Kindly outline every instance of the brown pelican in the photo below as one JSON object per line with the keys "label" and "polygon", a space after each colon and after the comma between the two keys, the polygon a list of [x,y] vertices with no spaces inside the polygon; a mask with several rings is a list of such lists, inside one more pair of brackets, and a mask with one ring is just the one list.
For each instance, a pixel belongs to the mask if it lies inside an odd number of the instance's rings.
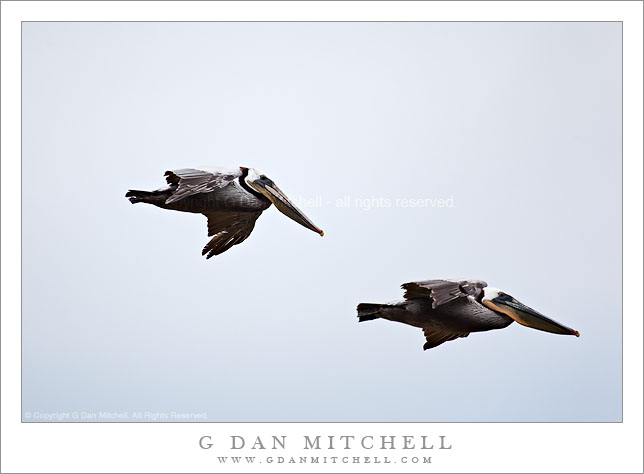
{"label": "brown pelican", "polygon": [[386,304],[360,303],[357,307],[359,322],[381,318],[422,328],[427,341],[422,348],[426,350],[460,337],[467,337],[470,333],[505,328],[514,321],[526,326],[552,333],[579,336],[579,332],[550,319],[516,300],[511,296],[496,288],[488,287],[486,282],[478,280],[430,280],[403,284],[405,300]]}
{"label": "brown pelican", "polygon": [[208,236],[212,238],[201,251],[207,259],[224,252],[233,246],[242,242],[250,235],[259,216],[273,203],[278,210],[303,226],[323,236],[324,232],[314,225],[285,195],[275,184],[260,171],[252,168],[241,167],[234,169],[204,167],[200,169],[181,169],[164,173],[168,186],[154,191],[129,190],[125,195],[133,203],[142,202],[155,205],[164,209],[204,214],[208,220]]}

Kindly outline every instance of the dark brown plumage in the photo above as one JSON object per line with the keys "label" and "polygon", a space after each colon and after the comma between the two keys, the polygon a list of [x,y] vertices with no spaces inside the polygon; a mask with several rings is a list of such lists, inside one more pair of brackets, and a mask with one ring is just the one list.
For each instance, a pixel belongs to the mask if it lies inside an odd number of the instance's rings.
{"label": "dark brown plumage", "polygon": [[495,288],[487,288],[487,284],[480,280],[428,280],[403,284],[405,300],[388,304],[360,303],[357,308],[358,316],[360,322],[382,318],[422,328],[427,342],[422,346],[426,350],[455,339],[467,337],[471,332],[479,332],[503,328],[516,321],[523,325],[544,331],[559,334],[567,334],[579,336],[578,332],[546,317],[524,305],[509,295]]}
{"label": "dark brown plumage", "polygon": [[252,233],[256,221],[264,210],[275,204],[278,210],[297,222],[323,236],[323,234],[282,192],[272,180],[253,168],[240,167],[236,169],[213,168],[205,169],[188,168],[165,172],[167,187],[152,191],[130,190],[125,194],[132,203],[148,203],[164,209],[203,214],[208,218],[208,235],[211,239],[202,250],[207,259],[220,254],[245,240]]}

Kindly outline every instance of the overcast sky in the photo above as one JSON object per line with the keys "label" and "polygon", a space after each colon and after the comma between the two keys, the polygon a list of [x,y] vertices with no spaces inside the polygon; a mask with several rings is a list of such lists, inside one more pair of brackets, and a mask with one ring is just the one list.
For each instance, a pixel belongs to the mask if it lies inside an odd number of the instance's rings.
{"label": "overcast sky", "polygon": [[[208,421],[621,421],[621,23],[23,23],[23,223],[23,412],[110,411],[206,412]],[[206,262],[199,252],[208,240],[205,217],[131,204],[123,197],[128,189],[154,189],[164,185],[163,171],[199,165],[250,166],[262,169],[291,199],[304,199],[302,209],[326,234],[323,239],[270,208],[260,217],[249,240]],[[455,277],[481,278],[542,313],[581,332],[580,338],[549,334],[514,324],[503,330],[474,334],[424,352],[422,330],[385,320],[357,323],[356,303],[398,300],[404,281]]]}

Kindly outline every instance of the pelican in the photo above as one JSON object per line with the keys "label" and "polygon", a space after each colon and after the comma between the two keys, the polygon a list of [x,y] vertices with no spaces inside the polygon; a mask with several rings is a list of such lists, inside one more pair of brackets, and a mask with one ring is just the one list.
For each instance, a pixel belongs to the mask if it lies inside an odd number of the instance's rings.
{"label": "pelican", "polygon": [[168,186],[154,191],[129,190],[126,194],[132,204],[141,202],[151,204],[164,209],[204,214],[208,220],[208,236],[213,238],[203,248],[202,253],[207,259],[220,254],[245,240],[253,230],[256,221],[264,210],[274,203],[278,210],[303,226],[323,236],[324,232],[313,224],[263,172],[252,168],[242,167],[234,169],[214,167],[202,167],[166,171],[165,175]]}
{"label": "pelican", "polygon": [[403,284],[404,300],[387,304],[360,303],[357,307],[359,322],[381,318],[403,323],[423,329],[426,341],[422,349],[426,350],[455,339],[468,336],[470,332],[478,332],[504,328],[515,321],[525,326],[551,333],[580,336],[579,332],[550,319],[518,301],[508,294],[496,288],[488,287],[486,282],[479,280],[430,280]]}

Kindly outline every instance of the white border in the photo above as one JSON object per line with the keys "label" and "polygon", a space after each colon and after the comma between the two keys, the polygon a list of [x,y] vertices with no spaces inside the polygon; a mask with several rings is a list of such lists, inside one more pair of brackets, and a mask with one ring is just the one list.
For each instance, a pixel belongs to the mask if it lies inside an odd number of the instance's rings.
{"label": "white border", "polygon": [[[642,2],[311,2],[2,2],[1,180],[2,312],[1,332],[2,350],[2,472],[303,472],[390,472],[560,472],[642,472],[642,171],[642,41]],[[16,196],[20,196],[20,21],[144,20],[298,20],[373,20],[584,21],[624,21],[624,422],[608,424],[184,424],[20,424],[20,206]],[[290,440],[299,440],[301,435],[447,435],[455,448],[450,451],[432,453],[435,460],[431,465],[320,464],[316,465],[263,464],[259,465],[218,465],[214,458],[223,453],[200,450],[197,445],[198,438],[208,433],[219,441],[224,435],[266,436],[288,434]],[[349,455],[385,455],[354,450]],[[289,450],[288,455],[301,455],[297,450]]]}

